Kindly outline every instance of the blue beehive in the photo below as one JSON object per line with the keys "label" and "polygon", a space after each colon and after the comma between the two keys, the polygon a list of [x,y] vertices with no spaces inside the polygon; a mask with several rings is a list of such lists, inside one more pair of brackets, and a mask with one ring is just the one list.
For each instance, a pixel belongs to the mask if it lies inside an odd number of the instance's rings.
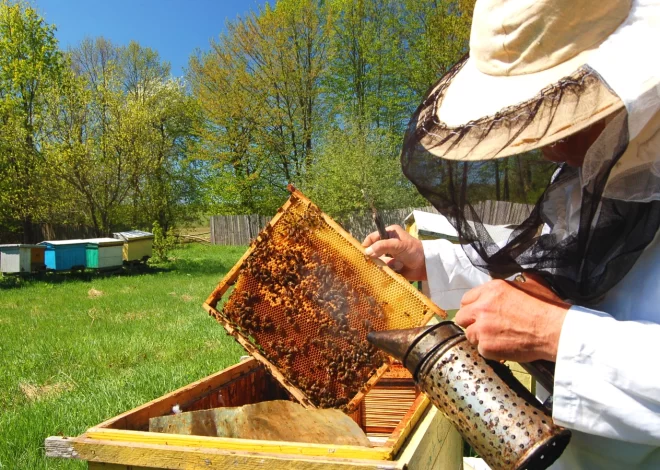
{"label": "blue beehive", "polygon": [[86,248],[87,242],[84,240],[62,240],[60,241],[44,241],[39,244],[46,247],[45,256],[45,262],[47,269],[57,270],[59,271],[79,268],[84,269],[86,260]]}

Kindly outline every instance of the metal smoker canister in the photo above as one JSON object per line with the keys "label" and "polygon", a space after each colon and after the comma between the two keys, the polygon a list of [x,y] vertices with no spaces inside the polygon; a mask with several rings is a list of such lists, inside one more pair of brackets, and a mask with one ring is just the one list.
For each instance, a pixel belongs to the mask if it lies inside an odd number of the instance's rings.
{"label": "metal smoker canister", "polygon": [[555,425],[545,409],[536,399],[513,375],[506,366],[486,361],[472,344],[468,342],[462,330],[450,320],[438,324],[419,328],[369,333],[368,340],[378,347],[401,361],[413,375],[415,381],[436,407],[444,413],[468,442],[493,470],[517,469],[540,470],[549,467],[561,454],[570,440],[571,432]]}

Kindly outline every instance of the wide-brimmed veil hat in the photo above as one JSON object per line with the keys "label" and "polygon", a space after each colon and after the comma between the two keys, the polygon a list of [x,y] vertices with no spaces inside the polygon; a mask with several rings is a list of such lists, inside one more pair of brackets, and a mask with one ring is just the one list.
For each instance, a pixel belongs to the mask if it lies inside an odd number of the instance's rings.
{"label": "wide-brimmed veil hat", "polygon": [[[626,76],[625,64],[626,56],[637,57],[646,49],[644,60],[658,62],[653,55],[659,43],[638,41],[658,36],[657,1],[607,0],[479,0],[475,6],[471,33],[469,54],[456,64],[432,88],[415,114],[406,137],[435,155],[451,160],[484,160],[509,156],[538,148],[567,137],[624,108],[623,98],[634,101],[639,96],[630,96],[630,87],[623,85],[626,97],[607,80],[619,81]],[[651,80],[631,91],[633,95],[641,95],[658,86],[657,76],[650,75]],[[649,37],[647,33],[654,30],[656,34]]]}
{"label": "wide-brimmed veil hat", "polygon": [[[423,196],[451,221],[473,265],[495,277],[507,277],[521,271],[540,273],[563,298],[593,304],[622,279],[657,235],[660,221],[660,61],[656,58],[660,40],[660,0],[478,0],[475,6],[469,53],[432,86],[408,124],[401,157],[403,172]],[[580,168],[544,161],[542,152],[530,152],[565,138],[594,125],[584,149],[566,145],[578,158],[569,160]],[[489,220],[485,206],[508,212],[506,204],[492,204],[492,200],[529,204],[531,213],[522,220]],[[499,240],[487,230],[487,224],[514,224],[515,229],[507,240]]]}

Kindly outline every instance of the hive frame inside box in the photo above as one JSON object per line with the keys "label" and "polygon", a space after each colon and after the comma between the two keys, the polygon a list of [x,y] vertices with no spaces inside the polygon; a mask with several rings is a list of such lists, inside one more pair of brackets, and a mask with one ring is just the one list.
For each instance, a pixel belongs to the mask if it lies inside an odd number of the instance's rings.
{"label": "hive frame inside box", "polygon": [[[237,454],[245,461],[239,468],[255,468],[270,458],[287,463],[273,468],[333,468],[332,461],[337,468],[406,468],[400,462],[394,460],[406,442],[415,427],[424,427],[418,439],[424,439],[429,427],[441,425],[444,431],[433,430],[447,438],[453,430],[451,425],[440,419],[424,394],[419,394],[382,446],[372,447],[226,438],[147,432],[149,418],[170,414],[173,406],[179,405],[184,412],[221,406],[237,406],[262,400],[264,393],[268,399],[277,398],[277,391],[273,391],[273,382],[263,365],[252,358],[205,378],[95,426],[77,438],[50,437],[46,441],[46,456],[65,457],[122,465],[144,465],[150,468],[191,468],[187,459],[199,454],[214,457],[203,461],[212,468],[225,468],[222,464],[235,463]],[[311,466],[308,462],[318,462],[319,466]],[[159,462],[167,462],[167,466],[160,467]],[[171,466],[176,461],[181,465]],[[250,461],[256,466],[247,465]]]}
{"label": "hive frame inside box", "polygon": [[[287,380],[276,366],[269,361],[240,331],[233,327],[226,321],[221,321],[224,317],[220,311],[216,309],[218,303],[238,278],[242,267],[255,248],[254,241],[248,250],[234,266],[207,299],[203,306],[208,313],[220,321],[226,331],[238,341],[249,353],[265,366],[278,381],[299,403],[307,408],[317,408],[304,392]],[[354,411],[367,392],[388,369],[389,365],[385,362],[351,400],[346,407],[349,415]],[[404,286],[424,304],[428,311],[420,324],[425,324],[436,315],[445,318],[446,313],[404,280],[401,286]],[[280,209],[264,230],[274,226],[292,205],[292,201],[301,202],[306,205],[316,207],[309,199],[291,185],[288,186],[292,196]],[[320,211],[324,221],[348,242],[364,254],[364,248],[347,232],[324,213]],[[379,260],[375,263],[395,280],[404,279]],[[259,240],[259,235],[255,241]]]}

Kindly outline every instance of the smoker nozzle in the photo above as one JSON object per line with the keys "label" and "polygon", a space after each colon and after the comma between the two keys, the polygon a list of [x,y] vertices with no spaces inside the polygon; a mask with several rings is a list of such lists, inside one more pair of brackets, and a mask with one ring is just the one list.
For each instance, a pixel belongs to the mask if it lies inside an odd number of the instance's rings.
{"label": "smoker nozzle", "polygon": [[459,337],[465,333],[452,321],[445,321],[435,324],[411,329],[383,331],[372,331],[367,336],[368,341],[401,362],[413,375],[416,381],[419,367],[425,358],[432,352],[452,339]]}

